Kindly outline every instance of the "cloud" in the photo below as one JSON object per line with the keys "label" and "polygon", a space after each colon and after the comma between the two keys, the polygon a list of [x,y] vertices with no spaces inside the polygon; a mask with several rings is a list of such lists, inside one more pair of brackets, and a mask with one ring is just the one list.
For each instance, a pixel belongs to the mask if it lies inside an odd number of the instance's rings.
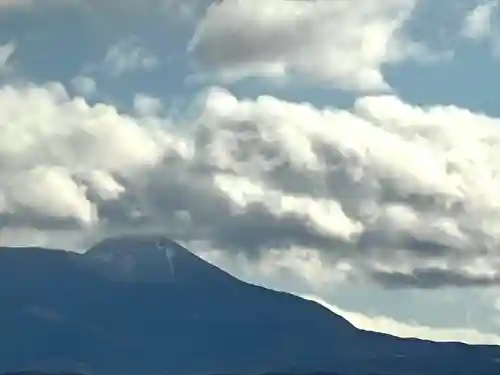
{"label": "cloud", "polygon": [[16,49],[16,44],[12,41],[8,43],[3,45],[0,45],[0,74],[5,73],[9,68],[8,64],[9,60],[15,51]]}
{"label": "cloud", "polygon": [[498,327],[500,328],[500,297],[496,297],[493,302],[493,306],[495,310],[494,319],[494,324]]}
{"label": "cloud", "polygon": [[0,226],[23,227],[32,227],[36,229],[79,228],[91,226],[98,222],[97,200],[103,202],[117,198],[122,189],[115,177],[132,173],[134,169],[143,169],[153,165],[162,156],[162,150],[148,130],[127,117],[119,115],[114,107],[101,104],[91,107],[81,98],[71,99],[65,89],[59,84],[49,84],[44,86],[4,87],[0,94],[0,106],[4,109],[0,115],[0,195]]}
{"label": "cloud", "polygon": [[328,303],[314,296],[303,296],[303,298],[316,302],[327,308],[333,312],[342,316],[359,329],[385,333],[400,337],[409,338],[417,338],[441,342],[461,342],[471,344],[476,344],[497,345],[500,340],[500,336],[494,334],[481,332],[471,328],[445,328],[424,326],[413,323],[407,323],[399,322],[389,317],[381,316],[370,316],[356,312],[346,311]]}
{"label": "cloud", "polygon": [[0,0],[0,10],[6,10],[19,8],[23,8],[33,4],[34,0]]}
{"label": "cloud", "polygon": [[137,114],[141,116],[158,116],[163,109],[163,104],[160,99],[144,94],[136,94],[134,97],[134,108]]}
{"label": "cloud", "polygon": [[485,1],[474,8],[467,14],[464,20],[461,35],[465,38],[476,43],[485,43],[491,50],[493,57],[500,58],[500,30],[497,25],[499,20],[498,11],[500,4],[499,0],[492,0],[488,1]]}
{"label": "cloud", "polygon": [[139,40],[135,37],[132,37],[121,40],[109,48],[102,63],[104,69],[109,72],[112,76],[117,77],[127,73],[140,70],[147,71],[155,68],[160,64],[158,57],[148,51],[142,46],[139,44]]}
{"label": "cloud", "polygon": [[462,33],[464,37],[475,40],[485,39],[489,37],[493,31],[493,26],[492,24],[495,10],[498,8],[499,4],[497,0],[490,0],[480,4],[469,12],[465,18]]}
{"label": "cloud", "polygon": [[[255,101],[239,101],[225,91],[216,90],[209,95],[201,120],[207,133],[207,146],[202,147],[205,162],[217,167],[225,175],[214,178],[215,183],[232,201],[234,206],[233,225],[238,222],[238,210],[243,217],[254,211],[254,217],[264,210],[270,217],[260,216],[258,226],[245,220],[246,230],[231,228],[236,241],[227,247],[236,249],[240,245],[268,248],[294,245],[312,249],[322,249],[325,255],[345,264],[346,273],[365,272],[378,281],[390,285],[410,284],[420,286],[473,283],[497,283],[495,245],[497,241],[495,211],[495,148],[499,121],[452,107],[419,108],[410,106],[391,96],[367,97],[358,100],[351,112],[332,109],[319,110],[309,105],[284,102],[271,97],[261,97]],[[278,218],[280,223],[263,222]],[[476,165],[487,169],[482,171]]]}
{"label": "cloud", "polygon": [[91,97],[96,93],[97,87],[95,80],[91,78],[86,76],[78,75],[71,80],[71,84],[76,93],[80,94],[85,97]]}
{"label": "cloud", "polygon": [[268,95],[244,100],[221,88],[212,88],[196,100],[182,120],[174,122],[157,114],[157,100],[142,106],[136,97],[137,116],[118,112],[113,106],[101,103],[90,107],[82,98],[71,98],[59,83],[42,86],[5,87],[0,95],[1,114],[0,143],[0,225],[41,230],[79,230],[98,235],[141,230],[160,230],[178,240],[199,241],[221,251],[241,254],[253,262],[273,259],[274,270],[301,272],[309,283],[348,282],[375,282],[388,287],[434,288],[449,285],[491,285],[499,283],[500,202],[498,198],[500,147],[500,120],[452,106],[417,107],[404,102],[394,96],[368,96],[359,98],[349,110],[283,101]]}
{"label": "cloud", "polygon": [[214,74],[225,80],[234,80],[246,77],[258,76],[283,78],[295,74],[326,82],[345,89],[367,91],[389,90],[382,72],[383,66],[410,58],[427,61],[437,58],[426,46],[409,38],[404,31],[404,26],[411,16],[417,4],[417,0],[362,0],[354,2],[347,0],[331,1],[236,0],[220,2],[212,5],[200,23],[189,48],[199,70],[208,74]]}

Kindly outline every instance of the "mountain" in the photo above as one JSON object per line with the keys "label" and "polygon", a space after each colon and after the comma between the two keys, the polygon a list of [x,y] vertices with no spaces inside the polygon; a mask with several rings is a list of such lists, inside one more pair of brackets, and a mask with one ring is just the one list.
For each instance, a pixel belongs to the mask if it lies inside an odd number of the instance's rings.
{"label": "mountain", "polygon": [[325,370],[354,375],[382,373],[407,374],[500,374],[500,346],[472,346],[455,343],[436,343],[420,340],[406,340],[382,334],[358,330],[347,321],[316,303],[285,293],[273,291],[243,282],[201,259],[180,245],[162,236],[147,235],[110,238],[99,243],[83,254],[43,248],[0,248],[0,372],[33,369],[47,371],[71,371],[102,375],[134,375],[234,373],[248,374],[272,371],[289,373]]}

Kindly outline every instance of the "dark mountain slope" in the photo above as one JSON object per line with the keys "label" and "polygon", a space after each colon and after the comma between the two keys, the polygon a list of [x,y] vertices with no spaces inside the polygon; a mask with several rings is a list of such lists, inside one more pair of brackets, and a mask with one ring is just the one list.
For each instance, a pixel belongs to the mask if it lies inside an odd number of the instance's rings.
{"label": "dark mountain slope", "polygon": [[320,369],[354,371],[377,368],[403,370],[414,368],[448,369],[451,362],[456,369],[495,370],[500,374],[500,364],[493,359],[500,356],[500,348],[451,344],[440,344],[417,340],[404,340],[358,330],[345,320],[319,305],[285,293],[280,293],[245,283],[207,263],[174,242],[157,236],[128,236],[103,241],[82,255],[63,251],[34,248],[0,248],[0,327],[2,346],[0,353],[0,371],[12,371],[32,368],[44,370],[77,371],[84,367],[86,372],[110,375],[181,373],[235,372],[245,373],[292,369],[298,371]]}

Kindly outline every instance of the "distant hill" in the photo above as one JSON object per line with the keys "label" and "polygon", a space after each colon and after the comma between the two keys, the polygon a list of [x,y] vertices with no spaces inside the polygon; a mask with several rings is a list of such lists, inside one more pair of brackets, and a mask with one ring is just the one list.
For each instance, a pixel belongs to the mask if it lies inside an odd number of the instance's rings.
{"label": "distant hill", "polygon": [[39,248],[0,248],[0,372],[28,369],[83,372],[88,375],[232,374],[255,374],[268,372],[307,373],[318,371],[332,371],[336,374],[450,374],[500,375],[500,346],[473,346],[456,343],[436,343],[420,340],[409,340],[356,329],[349,322],[316,303],[285,293],[270,290],[243,282],[199,258],[178,244],[160,236],[126,236],[103,241],[84,254]]}

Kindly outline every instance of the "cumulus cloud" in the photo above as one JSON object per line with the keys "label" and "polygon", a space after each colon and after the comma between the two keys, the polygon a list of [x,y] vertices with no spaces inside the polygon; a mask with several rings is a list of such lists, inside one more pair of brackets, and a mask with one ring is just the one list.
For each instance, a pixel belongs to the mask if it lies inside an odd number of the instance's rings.
{"label": "cumulus cloud", "polygon": [[381,70],[384,65],[410,58],[429,60],[434,54],[423,44],[412,40],[405,34],[404,28],[417,4],[417,0],[362,0],[354,2],[350,0],[330,1],[235,0],[213,3],[199,25],[195,35],[191,42],[190,49],[200,70],[227,80],[232,80],[251,76],[284,77],[294,73],[318,80],[324,80],[342,88],[368,91],[389,89]]}
{"label": "cumulus cloud", "polygon": [[370,316],[357,312],[345,311],[314,296],[305,296],[303,298],[319,303],[333,312],[342,316],[357,328],[369,331],[381,332],[404,338],[417,338],[441,342],[461,342],[470,344],[497,345],[500,340],[500,336],[494,334],[482,332],[471,328],[444,328],[424,326],[413,323],[407,323],[399,322],[389,317],[383,316]]}
{"label": "cumulus cloud", "polygon": [[[222,88],[213,88],[197,101],[183,121],[174,123],[146,105],[137,117],[105,104],[90,106],[81,98],[71,98],[62,86],[54,84],[44,86],[5,87],[0,96],[0,106],[7,109],[0,114],[0,223],[5,226],[47,230],[76,227],[103,233],[146,229],[162,231],[176,239],[204,242],[217,250],[242,254],[253,262],[272,259],[276,269],[299,271],[311,282],[377,282],[385,286],[438,287],[448,285],[490,285],[499,283],[500,202],[497,194],[500,183],[500,120],[452,106],[416,107],[393,96],[370,96],[359,98],[350,109],[318,108],[306,103],[288,102],[269,96],[241,100]],[[303,272],[306,262],[309,272]]]}
{"label": "cumulus cloud", "polygon": [[[209,95],[202,118],[204,129],[213,128],[204,159],[224,172],[224,178],[215,178],[215,184],[230,197],[237,213],[252,210],[255,205],[262,206],[274,217],[281,217],[281,225],[291,219],[284,243],[278,240],[284,229],[270,231],[267,246],[293,244],[314,249],[320,248],[338,262],[345,262],[349,273],[366,272],[380,282],[397,286],[401,283],[424,286],[472,282],[483,283],[497,282],[495,245],[499,239],[496,230],[494,177],[496,173],[495,149],[498,121],[454,107],[415,108],[391,96],[359,98],[351,111],[319,110],[309,105],[284,102],[271,97],[262,97],[255,101],[239,101],[225,91],[216,90]],[[267,233],[261,217],[260,240],[264,240]],[[295,226],[298,217],[305,227]],[[292,237],[301,231],[299,238]]]}
{"label": "cumulus cloud", "polygon": [[13,226],[56,229],[62,226],[92,226],[98,222],[97,202],[91,199],[106,201],[117,197],[123,188],[115,178],[137,169],[141,170],[155,164],[162,154],[162,149],[146,128],[126,117],[118,114],[115,108],[102,104],[91,107],[81,98],[71,99],[64,88],[58,84],[49,84],[41,87],[33,86],[19,87],[5,86],[0,93],[0,105],[3,109],[0,116],[0,226]]}

